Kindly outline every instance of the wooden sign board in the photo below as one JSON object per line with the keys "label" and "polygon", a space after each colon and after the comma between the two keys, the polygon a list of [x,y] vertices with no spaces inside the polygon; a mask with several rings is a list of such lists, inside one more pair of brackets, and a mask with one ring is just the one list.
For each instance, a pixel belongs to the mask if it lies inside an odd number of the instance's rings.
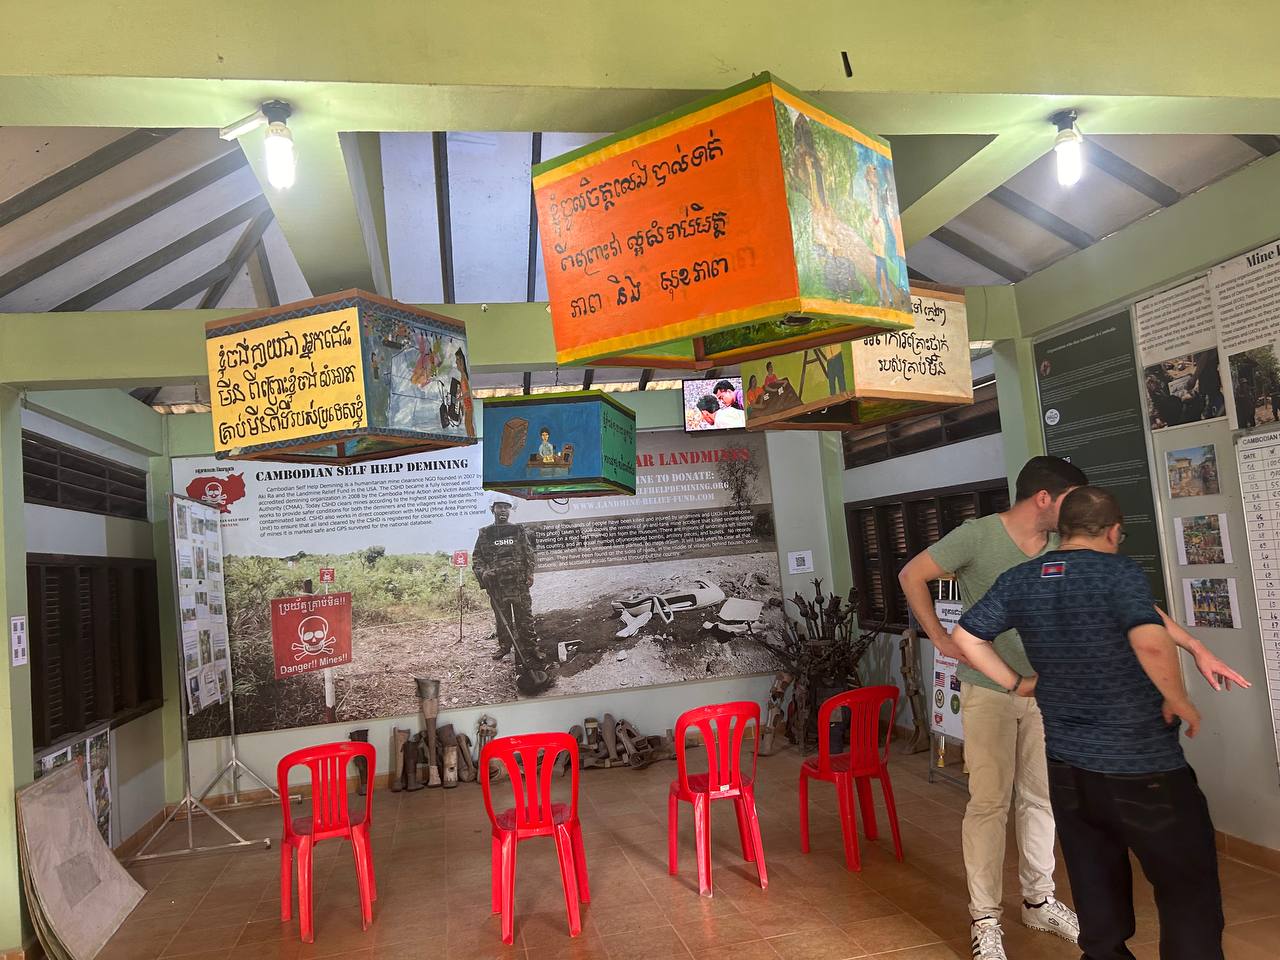
{"label": "wooden sign board", "polygon": [[477,442],[477,435],[469,377],[465,328],[459,321],[351,289],[344,292],[206,324],[206,348],[210,380],[215,454],[222,458],[276,460],[343,464]]}
{"label": "wooden sign board", "polygon": [[714,345],[725,353],[772,343],[774,353],[818,335],[847,339],[882,329],[909,329],[913,324],[889,144],[835,117],[766,73],[749,81],[535,167],[533,181],[559,364],[582,364],[621,354],[629,365],[654,365],[655,347],[752,327],[744,336]]}
{"label": "wooden sign board", "polygon": [[972,376],[964,298],[960,291],[920,287],[912,289],[912,306],[917,322],[913,331],[889,331],[854,341],[822,345],[741,364],[748,429],[826,429],[853,430],[924,412],[932,406],[973,403]]}

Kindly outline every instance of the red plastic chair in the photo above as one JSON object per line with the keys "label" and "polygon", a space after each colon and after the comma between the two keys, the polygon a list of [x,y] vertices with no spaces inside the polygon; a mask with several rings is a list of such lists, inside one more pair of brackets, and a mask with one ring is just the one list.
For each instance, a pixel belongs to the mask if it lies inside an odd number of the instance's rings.
{"label": "red plastic chair", "polygon": [[[897,860],[903,861],[901,840],[888,767],[888,748],[899,696],[898,687],[886,685],[851,690],[828,699],[820,707],[818,721],[819,754],[802,763],[799,782],[801,846],[803,852],[809,853],[808,782],[810,778],[831,782],[836,785],[847,867],[853,871],[861,871],[861,865],[854,811],[854,791],[856,787],[866,837],[871,841],[879,837],[870,782],[872,778],[879,779],[884,796]],[[836,755],[830,753],[830,725],[832,712],[843,707],[850,710],[849,752]],[[882,706],[886,701],[891,704],[887,736],[881,746],[879,727]]]}
{"label": "red plastic chair", "polygon": [[[675,727],[675,744],[679,778],[670,785],[668,807],[669,873],[678,874],[678,802],[683,801],[693,804],[699,893],[712,897],[710,850],[710,801],[721,799],[733,799],[744,860],[755,863],[761,888],[767,888],[768,882],[754,793],[760,730],[760,708],[755,702],[735,702],[693,709],[680,716]],[[708,757],[708,773],[688,774],[686,735],[690,728],[698,729]],[[743,775],[740,762],[744,735],[750,722],[756,724],[750,775]]]}
{"label": "red plastic chair", "polygon": [[[283,835],[281,847],[281,920],[291,920],[293,850],[297,850],[298,891],[301,940],[308,943],[314,942],[312,903],[312,857],[314,844],[322,840],[347,837],[352,843],[360,897],[362,928],[367,930],[372,920],[372,902],[377,898],[369,834],[373,789],[366,792],[363,809],[353,815],[348,808],[348,766],[355,758],[365,758],[369,772],[376,768],[376,750],[371,744],[346,741],[303,748],[280,759],[277,769],[278,788],[283,808]],[[308,767],[311,777],[311,812],[310,816],[294,817],[290,809],[289,771],[296,766]]]}
{"label": "red plastic chair", "polygon": [[[555,842],[564,891],[570,936],[575,937],[581,933],[580,903],[589,903],[588,875],[578,811],[579,757],[577,739],[566,733],[543,733],[494,739],[485,745],[480,756],[481,785],[485,806],[492,825],[492,912],[502,914],[502,939],[505,944],[513,944],[516,849],[519,841],[550,835]],[[514,807],[495,813],[491,797],[490,765],[496,761],[504,765],[513,789]],[[571,778],[569,804],[552,802],[552,780],[558,756],[567,751]]]}

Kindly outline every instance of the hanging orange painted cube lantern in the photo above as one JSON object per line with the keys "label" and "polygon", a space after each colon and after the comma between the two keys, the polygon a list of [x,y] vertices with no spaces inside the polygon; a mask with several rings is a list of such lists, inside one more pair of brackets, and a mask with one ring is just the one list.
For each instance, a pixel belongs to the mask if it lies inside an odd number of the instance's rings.
{"label": "hanging orange painted cube lantern", "polygon": [[766,73],[749,81],[535,167],[533,181],[559,364],[582,364],[614,356],[655,356],[654,348],[689,340],[706,355],[705,338],[712,338],[713,358],[725,362],[913,326],[905,257],[889,145],[834,117]]}

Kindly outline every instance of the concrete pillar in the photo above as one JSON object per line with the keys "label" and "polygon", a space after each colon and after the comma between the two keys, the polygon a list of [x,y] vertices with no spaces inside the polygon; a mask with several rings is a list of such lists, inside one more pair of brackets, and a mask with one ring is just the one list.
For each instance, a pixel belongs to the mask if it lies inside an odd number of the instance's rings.
{"label": "concrete pillar", "polygon": [[11,617],[27,615],[26,560],[21,432],[21,405],[19,392],[0,384],[0,629],[5,647],[0,657],[0,953],[21,947],[29,929],[21,891],[17,843],[15,791],[33,780],[33,747],[29,666],[11,667],[8,640]]}

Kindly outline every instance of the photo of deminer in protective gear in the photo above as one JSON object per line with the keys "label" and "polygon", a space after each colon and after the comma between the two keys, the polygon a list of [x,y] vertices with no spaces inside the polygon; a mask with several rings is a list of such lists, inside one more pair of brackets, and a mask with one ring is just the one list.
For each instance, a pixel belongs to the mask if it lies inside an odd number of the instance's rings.
{"label": "photo of deminer in protective gear", "polygon": [[536,553],[532,535],[521,525],[511,522],[512,503],[496,500],[490,507],[495,521],[479,530],[472,557],[473,573],[487,594],[494,614],[497,643],[493,658],[496,662],[513,653],[517,674],[517,687],[522,693],[531,694],[546,688],[552,682],[540,653],[533,619],[531,593],[536,567]]}

